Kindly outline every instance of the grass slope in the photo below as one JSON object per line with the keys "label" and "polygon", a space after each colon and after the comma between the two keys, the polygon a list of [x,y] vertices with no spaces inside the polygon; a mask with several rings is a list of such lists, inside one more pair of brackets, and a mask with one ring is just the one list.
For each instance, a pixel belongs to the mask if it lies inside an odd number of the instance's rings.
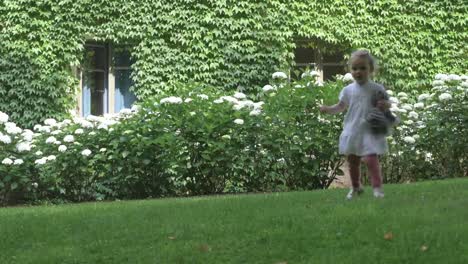
{"label": "grass slope", "polygon": [[351,201],[345,201],[346,190],[333,190],[211,197],[111,202],[17,208],[0,208],[0,263],[202,263],[423,263],[468,263],[468,178],[401,185],[385,185],[386,197],[381,200],[374,199],[369,188],[363,196]]}

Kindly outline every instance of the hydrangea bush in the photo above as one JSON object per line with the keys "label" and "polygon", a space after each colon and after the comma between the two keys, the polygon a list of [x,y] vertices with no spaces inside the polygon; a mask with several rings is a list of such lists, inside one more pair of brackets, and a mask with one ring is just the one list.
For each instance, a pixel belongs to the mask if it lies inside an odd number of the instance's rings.
{"label": "hydrangea bush", "polygon": [[342,162],[334,147],[341,121],[339,117],[322,117],[317,108],[320,102],[334,99],[343,85],[342,81],[318,85],[313,74],[304,77],[301,81],[290,83],[285,73],[274,73],[271,84],[265,86],[257,95],[247,95],[241,92],[230,94],[214,89],[200,88],[195,84],[174,86],[172,95],[160,95],[149,99],[130,109],[125,109],[118,114],[99,117],[91,116],[58,122],[51,118],[33,127],[35,131],[23,130],[10,121],[5,113],[1,113],[0,172],[8,177],[2,177],[1,200],[5,202],[16,199],[58,199],[76,201],[122,198],[139,198],[220,193],[323,188],[328,187],[336,175],[342,173],[339,168]]}
{"label": "hydrangea bush", "polygon": [[[342,157],[337,153],[337,143],[342,124],[342,116],[322,116],[318,110],[320,104],[331,104],[335,102],[342,87],[353,80],[350,75],[340,76],[336,82],[319,83],[314,72],[307,72],[300,81],[290,82],[286,73],[278,72],[272,75],[271,83],[265,86],[256,94],[248,95],[241,92],[228,93],[212,88],[200,88],[198,84],[178,85],[167,90],[171,93],[153,97],[130,109],[124,109],[118,114],[59,121],[47,119],[32,130],[22,129],[10,120],[8,115],[0,112],[0,200],[4,203],[22,200],[36,201],[56,199],[70,201],[197,195],[203,194],[327,188],[336,176],[341,174]],[[385,156],[382,161],[386,182],[399,182],[440,177],[466,176],[467,156],[465,149],[467,142],[467,76],[437,75],[432,88],[420,94],[390,92],[393,105],[391,110],[400,117],[401,121],[390,138],[390,154]]]}
{"label": "hydrangea bush", "polygon": [[466,148],[468,141],[468,87],[468,75],[459,76],[452,74],[437,74],[431,88],[421,93],[408,94],[402,92],[394,94],[391,90],[393,104],[392,111],[401,117],[401,123],[393,132],[393,136],[389,138],[390,144],[390,155],[384,159],[384,174],[388,182],[416,181],[414,180],[468,176],[468,155]]}

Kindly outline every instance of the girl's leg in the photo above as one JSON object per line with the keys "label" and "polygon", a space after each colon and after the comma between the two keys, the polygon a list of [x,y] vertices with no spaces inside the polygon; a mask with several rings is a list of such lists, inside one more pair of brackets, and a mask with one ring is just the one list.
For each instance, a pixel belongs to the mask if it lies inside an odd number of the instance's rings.
{"label": "girl's leg", "polygon": [[373,154],[366,157],[365,160],[367,164],[369,176],[373,187],[374,189],[379,188],[381,188],[382,184],[381,172],[380,165],[377,154]]}
{"label": "girl's leg", "polygon": [[348,155],[347,158],[349,169],[350,176],[353,189],[357,190],[361,188],[360,177],[360,165],[361,159],[359,156],[353,155]]}
{"label": "girl's leg", "polygon": [[366,157],[366,161],[368,169],[369,176],[374,190],[374,196],[378,198],[380,198],[384,197],[384,194],[381,189],[382,185],[382,180],[380,164],[378,158],[379,157],[375,154]]}

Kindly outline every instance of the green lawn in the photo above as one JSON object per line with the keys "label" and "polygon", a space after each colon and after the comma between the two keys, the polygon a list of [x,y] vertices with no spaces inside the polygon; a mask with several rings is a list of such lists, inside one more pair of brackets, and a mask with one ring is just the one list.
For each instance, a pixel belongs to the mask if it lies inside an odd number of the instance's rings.
{"label": "green lawn", "polygon": [[369,188],[362,197],[349,201],[344,200],[347,190],[334,190],[193,198],[111,202],[17,208],[0,208],[0,263],[235,263],[385,263],[468,263],[468,178],[412,184],[385,186],[386,196],[382,201],[374,199]]}

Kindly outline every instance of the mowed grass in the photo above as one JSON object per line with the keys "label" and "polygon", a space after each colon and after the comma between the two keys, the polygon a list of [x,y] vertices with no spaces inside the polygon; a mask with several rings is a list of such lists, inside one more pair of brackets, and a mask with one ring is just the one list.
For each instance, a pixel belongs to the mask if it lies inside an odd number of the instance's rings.
{"label": "mowed grass", "polygon": [[380,200],[374,199],[369,188],[363,196],[351,201],[345,201],[346,190],[332,190],[263,194],[215,196],[187,198],[91,203],[51,206],[0,208],[0,263],[209,263],[415,263],[468,263],[468,179],[449,180],[385,186],[386,197]]}

